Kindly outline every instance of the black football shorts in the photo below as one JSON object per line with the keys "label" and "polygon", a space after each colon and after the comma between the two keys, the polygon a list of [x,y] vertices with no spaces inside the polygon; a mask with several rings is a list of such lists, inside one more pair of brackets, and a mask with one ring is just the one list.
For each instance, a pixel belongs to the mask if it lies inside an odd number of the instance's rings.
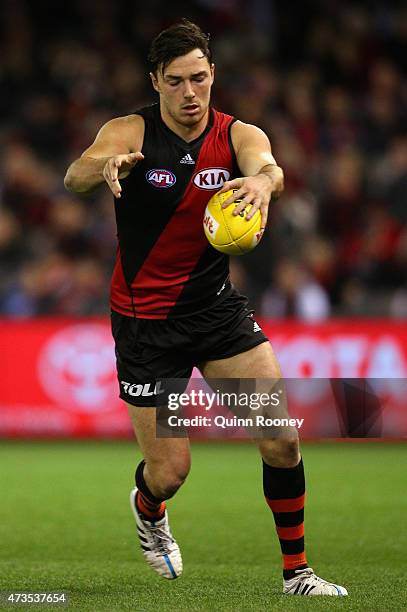
{"label": "black football shorts", "polygon": [[189,379],[194,367],[206,361],[231,357],[248,350],[268,340],[253,317],[253,311],[248,308],[246,298],[233,289],[227,297],[201,313],[184,318],[160,320],[127,317],[112,310],[112,332],[115,342],[116,361],[121,398],[132,405],[149,407],[155,405],[155,396],[156,381],[160,379]]}

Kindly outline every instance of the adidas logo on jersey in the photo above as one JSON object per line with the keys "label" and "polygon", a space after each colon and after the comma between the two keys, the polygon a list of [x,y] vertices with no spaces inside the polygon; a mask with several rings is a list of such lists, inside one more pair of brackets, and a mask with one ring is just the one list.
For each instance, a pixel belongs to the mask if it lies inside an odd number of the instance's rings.
{"label": "adidas logo on jersey", "polygon": [[256,332],[261,331],[261,327],[259,325],[255,320],[253,323],[253,332]]}
{"label": "adidas logo on jersey", "polygon": [[183,157],[182,157],[179,163],[184,164],[195,164],[195,162],[191,155],[189,154],[187,154]]}

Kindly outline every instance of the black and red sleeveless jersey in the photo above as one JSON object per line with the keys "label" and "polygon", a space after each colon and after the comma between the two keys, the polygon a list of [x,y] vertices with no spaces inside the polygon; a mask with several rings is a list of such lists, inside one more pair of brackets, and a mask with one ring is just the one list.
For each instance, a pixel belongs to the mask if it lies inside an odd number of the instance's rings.
{"label": "black and red sleeveless jersey", "polygon": [[142,150],[145,158],[135,166],[127,178],[121,179],[122,193],[120,199],[114,199],[118,234],[118,248],[111,288],[111,306],[113,310],[131,317],[155,319],[178,318],[196,313],[228,295],[230,290],[228,257],[209,245],[203,231],[203,217],[207,202],[226,180],[239,176],[230,134],[234,118],[211,108],[208,125],[202,135],[188,144],[167,127],[161,117],[159,104],[135,111],[144,118],[145,132]]}

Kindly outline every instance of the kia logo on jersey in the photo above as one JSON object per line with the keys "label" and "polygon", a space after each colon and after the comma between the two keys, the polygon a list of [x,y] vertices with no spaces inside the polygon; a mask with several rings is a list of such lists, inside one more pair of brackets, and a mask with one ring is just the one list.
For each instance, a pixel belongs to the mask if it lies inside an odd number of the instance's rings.
{"label": "kia logo on jersey", "polygon": [[222,187],[225,181],[229,180],[230,176],[230,172],[224,168],[206,168],[201,170],[194,175],[193,181],[196,186],[201,189],[209,190],[213,190],[218,189]]}
{"label": "kia logo on jersey", "polygon": [[146,177],[147,181],[155,187],[160,188],[168,188],[173,186],[176,182],[176,177],[173,173],[168,170],[164,169],[152,169],[147,172]]}

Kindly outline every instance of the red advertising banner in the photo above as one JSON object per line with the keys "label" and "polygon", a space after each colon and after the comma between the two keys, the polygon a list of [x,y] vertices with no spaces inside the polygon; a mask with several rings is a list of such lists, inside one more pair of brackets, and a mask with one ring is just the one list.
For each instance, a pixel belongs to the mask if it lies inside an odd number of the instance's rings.
{"label": "red advertising banner", "polygon": [[[0,388],[0,437],[72,437],[125,437],[133,435],[125,404],[118,398],[118,384],[116,374],[114,348],[108,320],[102,319],[84,320],[51,318],[28,321],[0,320],[1,373]],[[323,383],[320,379],[372,379],[368,390],[371,397],[381,397],[380,426],[374,418],[370,434],[398,437],[407,436],[406,386],[407,372],[407,323],[384,321],[337,320],[315,325],[307,325],[295,322],[262,321],[263,329],[269,337],[282,367],[284,376],[291,379],[310,378],[320,380],[308,381],[306,389],[292,383],[290,410],[304,415],[303,437],[324,435],[337,436],[346,435],[347,428],[353,426],[353,435],[357,435],[358,425],[344,422],[351,416],[352,401],[355,406],[355,415],[361,408],[358,393],[348,387],[345,393],[340,381],[335,385],[327,380]],[[192,432],[198,437],[222,437],[224,432],[215,430]],[[363,413],[374,414],[374,400],[370,407],[363,395]]]}
{"label": "red advertising banner", "polygon": [[109,325],[105,319],[84,321],[59,319],[55,318],[29,321],[0,321],[0,342],[2,357],[0,392],[0,436],[54,436],[58,437],[83,436],[126,436],[132,433],[125,405],[118,398],[114,348]]}
{"label": "red advertising banner", "polygon": [[285,376],[292,378],[303,377],[332,378],[407,378],[407,322],[383,320],[355,320],[335,320],[313,325],[296,322],[282,322],[263,321],[263,329],[271,341]]}

